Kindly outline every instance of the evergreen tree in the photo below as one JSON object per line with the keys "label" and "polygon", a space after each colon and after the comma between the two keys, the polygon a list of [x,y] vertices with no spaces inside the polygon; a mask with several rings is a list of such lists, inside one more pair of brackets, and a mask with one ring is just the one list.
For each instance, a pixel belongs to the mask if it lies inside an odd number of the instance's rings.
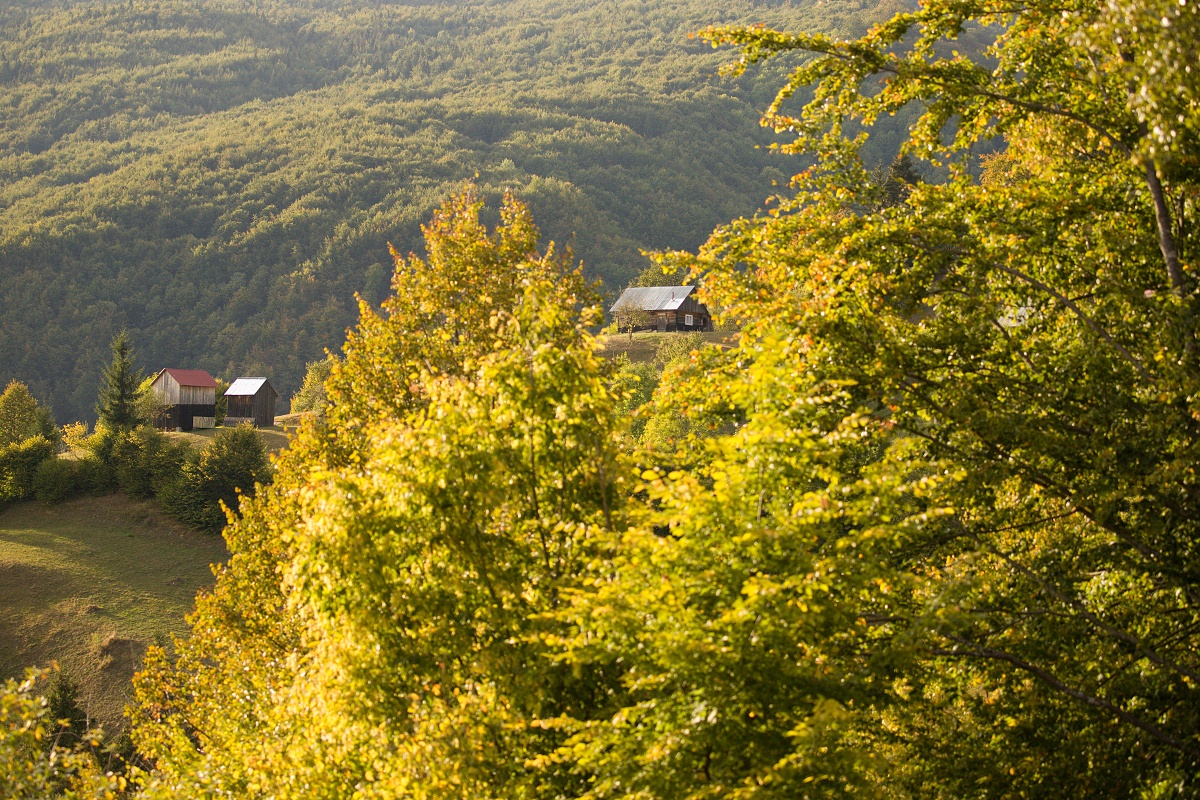
{"label": "evergreen tree", "polygon": [[139,422],[138,403],[141,393],[141,373],[133,368],[133,352],[126,332],[123,330],[114,337],[111,346],[113,360],[103,373],[103,383],[96,408],[99,423],[109,428],[126,429],[136,426]]}
{"label": "evergreen tree", "polygon": [[43,740],[43,747],[48,750],[55,747],[62,748],[70,748],[82,742],[89,728],[87,714],[78,706],[78,687],[63,671],[53,671],[50,676],[44,697],[51,727],[54,733]]}

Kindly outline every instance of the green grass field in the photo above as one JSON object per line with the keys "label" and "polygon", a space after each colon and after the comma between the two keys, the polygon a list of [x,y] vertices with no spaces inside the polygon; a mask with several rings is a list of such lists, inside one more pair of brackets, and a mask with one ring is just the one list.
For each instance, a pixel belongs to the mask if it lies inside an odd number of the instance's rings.
{"label": "green grass field", "polygon": [[214,582],[209,565],[228,557],[221,537],[197,532],[166,517],[152,502],[136,501],[116,494],[100,498],[81,498],[50,506],[34,502],[19,504],[0,513],[0,677],[17,677],[28,666],[44,666],[53,660],[80,686],[79,704],[110,731],[123,727],[122,712],[132,692],[130,680],[148,645],[187,632],[184,615],[192,609],[196,592]]}
{"label": "green grass field", "polygon": [[[255,430],[263,441],[269,454],[275,454],[286,447],[290,438],[290,431],[294,431],[295,426],[286,427],[279,425]],[[200,448],[207,445],[219,428],[214,429],[196,429],[186,432],[170,431],[166,432],[167,436],[179,441],[183,441],[195,447]]]}
{"label": "green grass field", "polygon": [[[615,357],[625,353],[633,363],[643,363],[651,361],[661,345],[670,338],[685,335],[674,332],[641,331],[633,334],[632,339],[627,333],[601,336],[600,340],[604,346],[602,352],[605,357]],[[736,334],[732,332],[712,331],[699,334],[707,344],[731,345]]]}

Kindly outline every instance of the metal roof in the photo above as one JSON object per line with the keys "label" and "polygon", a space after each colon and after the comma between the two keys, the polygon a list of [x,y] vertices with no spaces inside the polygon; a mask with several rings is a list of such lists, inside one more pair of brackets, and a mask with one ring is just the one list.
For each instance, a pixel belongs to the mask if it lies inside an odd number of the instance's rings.
{"label": "metal roof", "polygon": [[665,286],[661,287],[632,287],[625,289],[621,296],[610,309],[610,313],[623,304],[630,303],[638,305],[645,311],[672,311],[678,309],[696,287],[692,286]]}
{"label": "metal roof", "polygon": [[267,378],[263,377],[257,377],[255,378],[238,378],[232,384],[224,393],[225,396],[253,396],[257,394],[263,385],[267,383]]}
{"label": "metal roof", "polygon": [[210,388],[216,388],[216,382],[210,374],[203,370],[192,370],[171,368],[167,368],[162,370],[159,374],[166,373],[170,375],[176,382],[183,386]]}

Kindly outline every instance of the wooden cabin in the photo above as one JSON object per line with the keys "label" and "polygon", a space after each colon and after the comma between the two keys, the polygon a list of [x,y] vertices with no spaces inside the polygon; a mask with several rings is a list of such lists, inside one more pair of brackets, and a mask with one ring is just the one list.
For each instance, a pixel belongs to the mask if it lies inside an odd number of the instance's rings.
{"label": "wooden cabin", "polygon": [[215,428],[215,395],[217,384],[213,377],[203,370],[190,370],[167,368],[156,374],[150,389],[155,392],[159,403],[166,407],[155,421],[156,427],[170,429],[189,431],[195,428]]}
{"label": "wooden cabin", "polygon": [[227,400],[227,409],[223,424],[228,427],[248,422],[256,427],[269,427],[274,425],[275,409],[279,396],[266,378],[237,378],[224,394]]}
{"label": "wooden cabin", "polygon": [[663,331],[706,331],[712,329],[712,320],[707,307],[696,299],[696,286],[663,286],[659,287],[631,287],[626,289],[610,309],[610,314],[618,315],[622,308],[637,308],[646,313],[649,324],[635,325],[635,330],[644,329]]}

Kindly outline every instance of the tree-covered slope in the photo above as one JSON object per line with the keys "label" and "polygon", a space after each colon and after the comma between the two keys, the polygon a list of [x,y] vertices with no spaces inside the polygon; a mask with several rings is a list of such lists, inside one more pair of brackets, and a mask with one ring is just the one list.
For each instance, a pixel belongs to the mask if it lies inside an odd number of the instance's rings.
{"label": "tree-covered slope", "polygon": [[25,3],[0,9],[0,376],[19,377],[53,405],[61,421],[88,416],[111,334],[127,327],[145,367],[198,366],[219,374],[268,374],[286,398],[299,383],[305,362],[342,343],[344,328],[355,319],[354,292],[375,303],[386,294],[391,270],[387,242],[404,251],[420,247],[420,220],[467,179],[489,192],[512,187],[531,205],[548,238],[571,242],[593,275],[618,288],[644,266],[641,248],[694,247],[720,222],[754,211],[795,166],[757,146],[771,139],[757,124],[779,74],[726,79],[715,74],[724,57],[686,34],[710,23],[758,21],[789,28],[857,33],[899,3],[876,0],[817,2],[507,0],[398,4],[136,0],[128,3]]}

